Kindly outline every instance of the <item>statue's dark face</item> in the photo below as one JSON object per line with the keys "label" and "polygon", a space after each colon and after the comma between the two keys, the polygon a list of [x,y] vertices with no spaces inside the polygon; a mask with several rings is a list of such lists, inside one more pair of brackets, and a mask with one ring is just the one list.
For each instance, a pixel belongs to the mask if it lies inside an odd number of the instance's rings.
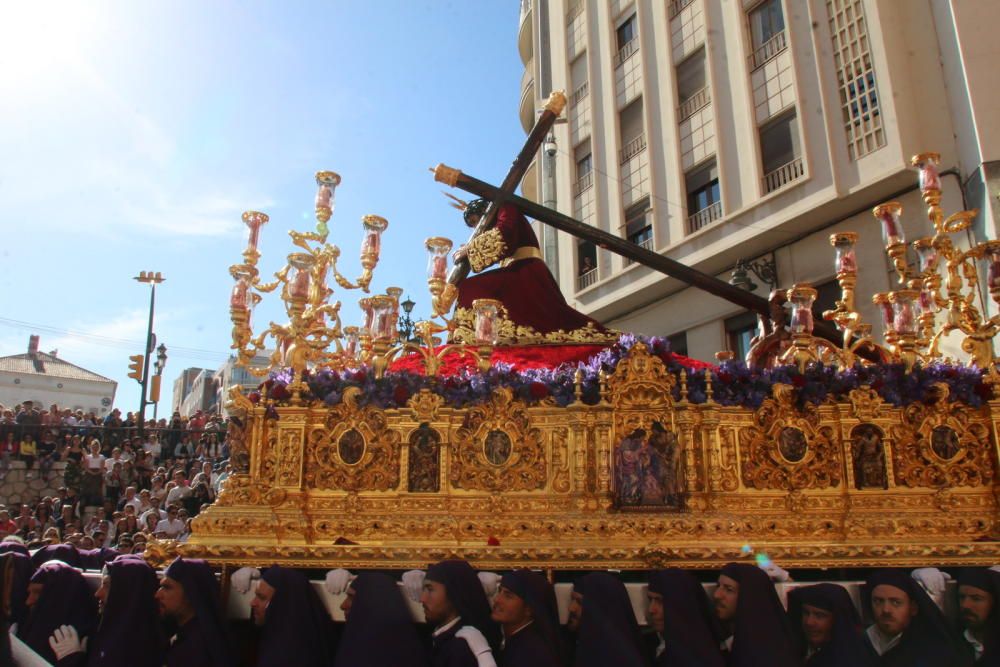
{"label": "statue's dark face", "polygon": [[465,217],[465,221],[468,227],[473,228],[477,225],[480,219],[480,214],[470,214]]}

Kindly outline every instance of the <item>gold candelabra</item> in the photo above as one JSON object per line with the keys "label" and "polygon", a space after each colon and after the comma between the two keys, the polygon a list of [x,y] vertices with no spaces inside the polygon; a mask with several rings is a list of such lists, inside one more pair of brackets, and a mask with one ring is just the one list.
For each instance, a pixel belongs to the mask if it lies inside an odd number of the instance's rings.
{"label": "gold candelabra", "polygon": [[[288,388],[293,403],[300,403],[303,386],[303,372],[311,367],[343,368],[357,362],[357,342],[352,343],[354,332],[349,332],[349,346],[344,345],[345,335],[340,316],[341,302],[328,302],[334,290],[327,284],[328,275],[343,289],[368,291],[379,258],[382,234],[389,225],[384,218],[369,214],[362,218],[364,233],[360,255],[363,272],[353,283],[339,272],[337,264],[341,251],[337,246],[327,243],[328,225],[334,206],[334,193],[341,180],[339,175],[329,170],[316,173],[317,193],[315,200],[316,232],[289,231],[293,244],[303,252],[288,253],[286,265],[275,274],[272,282],[262,282],[257,264],[261,256],[258,246],[261,227],[270,220],[265,213],[250,211],[243,214],[243,220],[249,228],[248,244],[243,253],[243,263],[230,266],[230,273],[235,281],[230,301],[230,313],[233,324],[232,347],[237,353],[237,362],[257,376],[262,376],[280,366],[289,368],[293,376]],[[289,320],[285,325],[271,322],[265,330],[255,336],[252,327],[252,312],[264,295],[279,289]],[[250,363],[264,347],[269,337],[275,344],[268,367],[261,370],[250,367]]]}
{"label": "gold candelabra", "polygon": [[[940,156],[935,153],[923,153],[912,158],[911,164],[919,170],[920,188],[935,235],[918,239],[911,244],[918,259],[918,269],[914,272],[907,260],[907,244],[901,220],[903,208],[899,202],[888,202],[875,207],[871,212],[880,224],[885,248],[902,288],[873,295],[872,301],[880,310],[886,346],[876,344],[872,337],[872,326],[862,321],[855,304],[858,268],[855,251],[858,235],[852,231],[831,234],[830,241],[835,250],[836,273],[841,295],[834,308],[823,313],[824,319],[833,321],[844,334],[840,349],[812,335],[811,305],[816,293],[807,285],[796,285],[786,293],[792,308],[791,323],[780,346],[773,353],[749,359],[754,365],[761,366],[777,361],[796,364],[802,369],[811,361],[835,362],[842,370],[859,362],[900,362],[909,370],[917,363],[941,358],[940,345],[943,338],[956,329],[965,335],[961,349],[970,356],[970,365],[989,370],[991,377],[1000,382],[995,366],[993,339],[1000,330],[1000,315],[985,319],[976,305],[979,277],[975,261],[982,261],[991,298],[1000,306],[1000,241],[986,241],[963,251],[950,237],[969,228],[978,210],[959,211],[945,218],[941,208]],[[936,315],[940,310],[946,313],[945,322],[938,328]],[[943,261],[945,278],[939,271]]]}

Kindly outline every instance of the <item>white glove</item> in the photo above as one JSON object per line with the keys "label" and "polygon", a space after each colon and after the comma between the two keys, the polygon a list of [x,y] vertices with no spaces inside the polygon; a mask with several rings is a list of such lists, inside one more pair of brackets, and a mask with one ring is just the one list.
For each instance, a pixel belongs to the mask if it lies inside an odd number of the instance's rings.
{"label": "white glove", "polygon": [[496,663],[492,654],[491,649],[486,639],[478,629],[473,626],[464,626],[454,635],[458,638],[464,639],[475,656],[479,667],[496,667]]}
{"label": "white glove", "polygon": [[419,602],[424,580],[426,573],[421,570],[411,570],[404,573],[401,578],[402,583],[408,597],[414,602]]}
{"label": "white glove", "polygon": [[349,587],[351,582],[355,579],[355,575],[343,568],[338,568],[327,572],[324,585],[325,589],[332,595],[337,595],[345,593]]}
{"label": "white glove", "polygon": [[764,571],[769,577],[772,582],[782,583],[792,581],[792,578],[789,572],[772,562],[770,562],[766,565],[760,566],[760,569]]}
{"label": "white glove", "polygon": [[70,625],[63,625],[55,629],[49,640],[49,644],[56,656],[58,661],[73,653],[85,652],[86,648],[86,638],[81,642],[75,628]]}
{"label": "white glove", "polygon": [[233,589],[242,594],[247,593],[250,589],[252,581],[260,579],[262,573],[257,568],[249,567],[242,567],[233,572],[230,578],[230,582]]}
{"label": "white glove", "polygon": [[934,597],[941,595],[945,590],[948,582],[951,578],[947,573],[943,572],[937,568],[930,567],[926,568],[919,568],[912,571],[911,577],[919,583],[930,596]]}
{"label": "white glove", "polygon": [[492,599],[496,594],[498,592],[501,579],[501,576],[492,572],[478,572],[478,577],[488,598]]}

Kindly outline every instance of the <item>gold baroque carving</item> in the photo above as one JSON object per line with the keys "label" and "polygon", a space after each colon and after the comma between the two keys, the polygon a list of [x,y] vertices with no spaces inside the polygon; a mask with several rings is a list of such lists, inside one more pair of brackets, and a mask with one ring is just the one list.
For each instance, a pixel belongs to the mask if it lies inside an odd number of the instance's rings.
{"label": "gold baroque carving", "polygon": [[652,354],[644,343],[638,341],[630,350],[628,355],[620,361],[615,371],[607,380],[609,400],[616,411],[635,409],[653,410],[671,408],[673,404],[672,392],[677,379],[668,372],[662,360]]}
{"label": "gold baroque carving", "polygon": [[[755,425],[739,429],[739,438],[743,481],[746,486],[758,489],[783,489],[787,490],[837,487],[841,484],[843,466],[841,448],[837,446],[835,432],[831,425],[822,425],[816,406],[807,405],[801,413],[794,408],[794,389],[790,385],[776,384],[772,389],[773,398],[766,399],[754,415]],[[783,446],[791,438],[802,439],[792,444],[801,450],[792,458]]]}
{"label": "gold baroque carving", "polygon": [[[400,481],[400,434],[391,428],[385,412],[372,407],[358,408],[356,401],[359,389],[350,387],[345,393],[342,403],[330,409],[323,424],[314,426],[309,432],[308,443],[306,486],[313,489],[341,490],[355,492],[364,490],[375,491],[386,491],[398,488]],[[352,430],[358,432],[364,440],[364,449],[357,463],[349,464],[340,458],[339,444],[342,436]]]}
{"label": "gold baroque carving", "polygon": [[439,410],[444,404],[444,398],[425,389],[423,389],[411,397],[407,405],[413,412],[414,420],[418,422],[431,422],[437,419]]}
{"label": "gold baroque carving", "polygon": [[[973,419],[978,411],[959,404],[948,403],[948,386],[939,382],[935,387],[938,393],[938,400],[931,406],[915,402],[904,409],[903,423],[892,428],[894,442],[893,459],[895,476],[898,485],[910,487],[955,487],[989,485],[994,478],[990,432],[983,420]],[[934,450],[934,440],[940,429],[949,429],[956,439],[954,453],[948,458],[943,458]]]}
{"label": "gold baroque carving", "polygon": [[[456,430],[454,441],[451,445],[451,462],[450,481],[455,488],[470,490],[499,491],[527,491],[545,488],[547,480],[546,458],[541,431],[532,425],[530,415],[524,404],[514,400],[511,390],[501,387],[493,395],[488,403],[469,409],[462,426]],[[486,457],[483,446],[486,436],[495,431],[505,433],[513,444],[509,458],[501,465],[492,465]]]}

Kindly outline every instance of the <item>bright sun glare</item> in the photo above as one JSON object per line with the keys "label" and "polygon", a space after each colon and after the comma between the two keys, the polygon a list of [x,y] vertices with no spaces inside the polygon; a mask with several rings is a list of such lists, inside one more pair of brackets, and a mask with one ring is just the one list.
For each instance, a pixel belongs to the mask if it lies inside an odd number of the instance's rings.
{"label": "bright sun glare", "polygon": [[4,87],[31,88],[37,85],[58,84],[58,77],[82,57],[86,45],[94,38],[99,10],[94,2],[38,2],[34,0],[8,0],[0,4],[0,84]]}

